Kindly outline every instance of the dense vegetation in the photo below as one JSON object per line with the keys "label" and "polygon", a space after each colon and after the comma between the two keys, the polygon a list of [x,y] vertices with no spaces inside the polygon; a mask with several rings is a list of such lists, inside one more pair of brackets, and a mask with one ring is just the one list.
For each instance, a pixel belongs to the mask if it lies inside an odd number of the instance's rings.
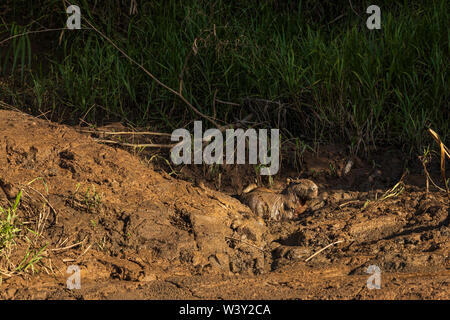
{"label": "dense vegetation", "polygon": [[[419,151],[430,139],[423,130],[430,125],[448,142],[449,132],[449,34],[448,29],[449,5],[447,0],[413,1],[319,1],[311,0],[299,1],[277,0],[267,1],[177,0],[153,1],[136,0],[137,13],[132,10],[133,0],[95,1],[78,0],[82,15],[82,30],[59,30],[65,27],[67,16],[62,0],[33,1],[21,0],[5,0],[0,5],[0,99],[34,114],[45,113],[46,118],[77,124],[82,117],[87,122],[100,124],[106,120],[125,120],[138,126],[151,125],[165,131],[189,125],[200,116],[178,97],[154,81],[140,68],[131,62],[98,32],[92,29],[88,22],[162,82],[178,92],[182,86],[182,94],[195,108],[220,124],[234,123],[251,112],[255,115],[252,120],[259,126],[281,128],[284,136],[308,144],[339,142],[348,144],[353,152],[365,152],[380,146],[402,147],[406,151]],[[381,7],[382,30],[368,30],[366,9],[371,3]]]}

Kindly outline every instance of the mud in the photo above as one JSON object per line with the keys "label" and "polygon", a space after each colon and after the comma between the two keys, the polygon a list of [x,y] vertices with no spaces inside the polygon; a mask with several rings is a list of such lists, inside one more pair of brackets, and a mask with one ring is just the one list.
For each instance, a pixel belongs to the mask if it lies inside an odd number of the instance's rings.
{"label": "mud", "polygon": [[[5,299],[412,299],[449,299],[449,200],[446,193],[433,188],[427,193],[425,189],[425,179],[420,170],[411,170],[405,177],[401,155],[383,153],[374,161],[378,166],[370,165],[358,159],[350,170],[345,170],[348,159],[342,149],[332,147],[319,150],[320,159],[310,153],[305,155],[303,172],[282,171],[271,187],[284,189],[286,177],[311,179],[319,186],[319,202],[293,220],[283,221],[264,220],[256,215],[236,197],[249,182],[256,181],[249,168],[223,167],[221,183],[193,168],[186,169],[175,178],[132,152],[98,143],[91,137],[74,129],[15,112],[0,109],[0,207],[9,208],[21,189],[22,197],[17,211],[20,231],[15,243],[0,256],[0,298]],[[69,265],[77,265],[81,268],[82,289],[69,290],[66,285]],[[381,269],[381,290],[368,290],[366,282],[370,275],[366,271],[371,264]],[[439,169],[429,168],[435,181],[439,181]]]}

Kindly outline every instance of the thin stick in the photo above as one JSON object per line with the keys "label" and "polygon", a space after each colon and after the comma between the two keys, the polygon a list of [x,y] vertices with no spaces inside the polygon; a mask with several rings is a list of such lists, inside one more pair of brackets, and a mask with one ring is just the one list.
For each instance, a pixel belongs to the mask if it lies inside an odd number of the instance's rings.
{"label": "thin stick", "polygon": [[[1,41],[0,40],[0,45],[3,44],[3,43],[18,37],[30,34],[40,33],[44,32],[59,31],[65,30],[68,28],[56,28],[52,29],[46,29],[42,30],[30,31],[14,35],[7,38]],[[88,28],[82,28],[85,29],[90,29]]]}
{"label": "thin stick", "polygon": [[216,102],[220,102],[218,103],[234,106],[241,106],[241,104],[237,103],[224,101],[216,98],[214,99]]}
{"label": "thin stick", "polygon": [[45,201],[52,211],[54,216],[54,223],[58,223],[57,219],[58,215],[57,211],[54,208],[46,197],[40,192],[32,187],[28,185],[27,187],[31,189],[33,191],[40,195],[44,201]]}
{"label": "thin stick", "polygon": [[[439,145],[443,144],[437,133],[430,128],[429,127],[428,131],[433,138],[436,142]],[[448,148],[444,145],[443,146],[444,151],[446,155],[450,160],[450,152]]]}
{"label": "thin stick", "polygon": [[323,248],[318,251],[305,260],[305,262],[307,262],[320,253],[326,249],[334,245],[339,243],[344,242],[344,240],[340,240],[330,244]]}
{"label": "thin stick", "polygon": [[150,132],[125,132],[127,131],[119,132],[113,132],[98,130],[89,130],[75,129],[80,132],[91,133],[99,133],[109,135],[145,135],[162,136],[166,136],[171,137],[172,135],[168,133]]}
{"label": "thin stick", "polygon": [[116,144],[124,146],[137,147],[141,147],[160,148],[171,148],[175,146],[177,144],[138,144],[124,143],[116,141],[110,140],[94,139],[94,141],[101,143],[105,143]]}
{"label": "thin stick", "polygon": [[80,257],[83,257],[92,246],[92,242],[86,249],[76,260],[77,261],[78,261],[82,258]]}
{"label": "thin stick", "polygon": [[351,204],[355,203],[359,203],[362,201],[358,200],[352,200],[350,201],[349,201],[345,203],[339,205],[340,208],[344,208],[343,207],[348,205]]}
{"label": "thin stick", "polygon": [[84,242],[86,240],[83,240],[79,242],[68,246],[62,248],[58,248],[50,249],[52,251],[60,251],[72,248],[78,246]]}
{"label": "thin stick", "polygon": [[423,166],[424,172],[426,176],[426,185],[427,195],[429,192],[429,182],[431,181],[432,184],[439,190],[443,192],[446,192],[446,190],[440,187],[435,183],[434,182],[431,177],[426,167],[426,164],[422,161],[421,161]]}
{"label": "thin stick", "polygon": [[351,8],[353,12],[361,18],[361,16],[357,13],[359,12],[355,11],[355,9],[353,7],[351,0],[349,0],[349,3]]}
{"label": "thin stick", "polygon": [[22,114],[26,114],[24,112],[19,109],[8,104],[3,101],[0,101],[0,107],[18,112]]}
{"label": "thin stick", "polygon": [[441,170],[441,174],[446,190],[448,198],[450,199],[450,190],[447,181],[445,173],[445,156],[447,156],[450,160],[450,152],[449,150],[443,143],[436,132],[435,132],[430,128],[428,128],[428,132],[431,134],[435,141],[439,144],[441,153],[441,164],[440,168]]}

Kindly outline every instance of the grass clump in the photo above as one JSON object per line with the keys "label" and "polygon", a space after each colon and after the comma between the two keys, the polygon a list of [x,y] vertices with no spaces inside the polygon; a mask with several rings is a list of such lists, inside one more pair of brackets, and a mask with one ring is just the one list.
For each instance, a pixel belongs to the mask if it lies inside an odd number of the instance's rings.
{"label": "grass clump", "polygon": [[17,216],[16,211],[20,201],[22,195],[22,191],[20,191],[15,200],[14,204],[10,207],[6,209],[0,206],[0,251],[7,250],[11,245],[15,244],[15,239],[21,230],[18,226]]}
{"label": "grass clump", "polygon": [[23,190],[20,190],[15,199],[14,203],[6,208],[0,207],[0,283],[3,276],[10,277],[15,274],[21,273],[30,270],[34,273],[39,271],[37,265],[44,256],[47,245],[42,246],[37,244],[36,240],[42,236],[39,233],[24,226],[28,223],[24,223],[19,219],[17,211],[22,198]]}

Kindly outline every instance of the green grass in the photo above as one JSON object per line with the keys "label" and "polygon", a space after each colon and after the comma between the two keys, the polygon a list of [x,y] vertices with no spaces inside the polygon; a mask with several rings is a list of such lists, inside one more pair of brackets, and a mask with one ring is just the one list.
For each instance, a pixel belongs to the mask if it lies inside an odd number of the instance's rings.
{"label": "green grass", "polygon": [[4,275],[10,275],[11,263],[10,259],[12,251],[20,237],[20,234],[22,230],[20,221],[18,221],[17,211],[22,195],[22,189],[17,196],[14,203],[8,207],[4,208],[0,206],[0,284]]}
{"label": "green grass", "polygon": [[[23,190],[20,190],[13,203],[6,208],[0,206],[0,283],[3,276],[11,276],[12,274],[25,272],[29,270],[34,273],[40,270],[38,265],[43,256],[48,244],[43,245],[36,243],[37,239],[42,241],[40,233],[24,226],[27,224],[20,220],[17,213],[23,194]],[[20,249],[24,249],[23,257],[17,256],[15,252]],[[19,261],[15,261],[19,258]]]}
{"label": "green grass", "polygon": [[[418,151],[430,139],[423,131],[429,124],[440,133],[444,141],[448,141],[449,90],[448,69],[449,62],[448,1],[437,0],[414,3],[379,1],[382,13],[382,29],[370,31],[365,26],[367,1],[353,7],[361,17],[357,16],[346,2],[320,1],[301,1],[299,5],[290,5],[288,1],[269,1],[265,2],[183,1],[138,1],[138,15],[128,16],[129,1],[111,1],[108,8],[82,1],[81,10],[85,17],[109,37],[121,48],[168,86],[178,91],[181,76],[183,80],[183,95],[204,114],[217,117],[223,123],[232,123],[240,110],[243,116],[252,108],[261,111],[263,107],[256,99],[280,102],[287,116],[276,122],[278,103],[269,104],[265,126],[280,127],[287,136],[301,137],[309,143],[345,142],[356,153],[387,145],[402,148],[406,151]],[[9,102],[37,113],[48,111],[54,119],[76,123],[82,115],[87,121],[99,123],[105,120],[127,120],[142,126],[150,123],[168,131],[186,125],[199,118],[183,102],[153,81],[93,30],[80,30],[46,33],[29,35],[1,44],[0,49],[11,53],[0,58],[0,65],[11,66],[3,68],[5,84],[0,85],[0,95]],[[36,30],[41,25],[56,27],[65,26],[65,15],[60,1],[36,2],[32,9],[34,19],[26,21],[20,13],[29,2],[17,1],[9,5],[14,9],[0,28],[0,40],[23,30]],[[217,99],[242,104],[238,107],[217,103],[214,111],[213,97],[217,89]],[[31,53],[32,44],[39,41],[49,46]],[[14,90],[24,78],[30,90]],[[198,45],[196,55],[192,50],[194,42]]]}
{"label": "green grass", "polygon": [[16,211],[19,204],[22,195],[22,191],[20,191],[15,200],[14,204],[10,207],[6,208],[0,207],[0,251],[11,246],[11,245],[15,243],[15,239],[21,230],[18,226],[17,216]]}
{"label": "green grass", "polygon": [[81,184],[78,183],[74,192],[71,198],[71,205],[75,207],[79,207],[88,212],[93,213],[100,209],[102,202],[102,194],[99,194],[96,190],[95,185],[89,186],[86,189],[86,191],[80,191]]}

